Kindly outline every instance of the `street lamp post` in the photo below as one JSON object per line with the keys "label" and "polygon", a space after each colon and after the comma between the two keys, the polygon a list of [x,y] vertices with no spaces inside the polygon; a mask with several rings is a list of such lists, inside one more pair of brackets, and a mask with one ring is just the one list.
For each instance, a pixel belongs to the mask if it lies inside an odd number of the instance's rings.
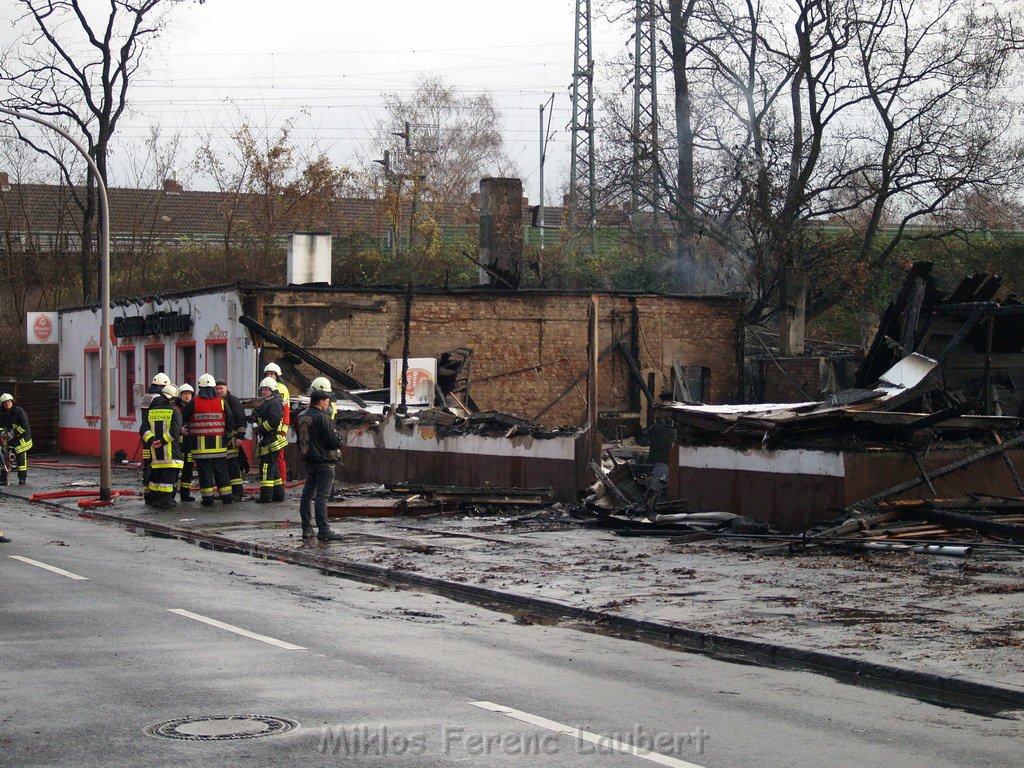
{"label": "street lamp post", "polygon": [[59,126],[39,117],[0,107],[0,113],[35,123],[50,128],[69,141],[84,158],[97,181],[100,204],[100,245],[101,267],[100,292],[101,314],[100,355],[100,499],[106,501],[112,499],[111,484],[110,403],[110,276],[109,233],[109,208],[106,186],[96,164],[79,142]]}

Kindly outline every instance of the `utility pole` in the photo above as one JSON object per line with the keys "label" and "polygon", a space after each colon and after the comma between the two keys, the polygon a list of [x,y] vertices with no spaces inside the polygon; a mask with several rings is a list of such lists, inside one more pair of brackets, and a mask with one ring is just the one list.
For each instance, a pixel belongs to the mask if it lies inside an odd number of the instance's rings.
{"label": "utility pole", "polygon": [[[591,0],[576,0],[574,55],[572,86],[571,157],[568,219],[570,227],[575,231],[583,231],[587,237],[590,257],[595,256],[595,245],[596,203],[595,198],[596,176],[594,140],[594,65],[592,45]],[[586,216],[586,223],[581,226],[581,218]]]}
{"label": "utility pole", "polygon": [[649,205],[651,210],[648,224],[652,248],[657,245],[657,213],[660,202],[659,189],[659,137],[657,87],[657,18],[654,0],[636,0],[634,42],[634,96],[632,130],[633,152],[631,182],[631,219],[635,230],[643,225],[641,209]]}
{"label": "utility pole", "polygon": [[[540,145],[539,150],[539,197],[538,222],[540,230],[540,249],[545,250],[545,185],[544,174],[547,146],[550,136],[550,126],[553,112],[553,105],[555,94],[551,94],[549,98],[545,103],[540,105],[539,112]],[[545,110],[548,106],[552,108],[548,115],[548,121],[545,129],[544,114]]]}
{"label": "utility pole", "polygon": [[414,251],[416,234],[415,226],[420,192],[418,185],[424,183],[427,177],[422,170],[421,164],[416,162],[417,156],[434,154],[438,151],[440,124],[412,124],[406,120],[402,131],[391,133],[404,141],[404,146],[383,151],[383,158],[373,162],[382,165],[386,179],[395,183],[395,255],[399,257],[401,250],[401,216],[400,199],[405,180],[413,181],[410,220],[410,251]]}
{"label": "utility pole", "polygon": [[111,466],[110,413],[111,404],[110,387],[111,383],[110,366],[110,228],[109,205],[106,185],[94,160],[83,146],[63,128],[49,121],[31,114],[0,107],[0,113],[26,120],[53,130],[69,142],[82,156],[96,179],[100,211],[99,229],[101,270],[100,275],[100,362],[99,368],[100,382],[100,472],[99,497],[103,502],[112,500]]}

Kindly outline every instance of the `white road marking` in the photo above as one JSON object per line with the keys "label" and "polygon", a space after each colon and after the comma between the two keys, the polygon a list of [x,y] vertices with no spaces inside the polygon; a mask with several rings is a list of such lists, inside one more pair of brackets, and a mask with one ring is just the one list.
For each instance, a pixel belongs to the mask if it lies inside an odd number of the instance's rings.
{"label": "white road marking", "polygon": [[271,637],[259,634],[198,614],[182,609],[167,609],[171,612],[239,635],[271,645],[287,650],[306,650],[306,648],[279,640]]}
{"label": "white road marking", "polygon": [[66,570],[37,561],[23,556],[11,555],[11,558],[58,574],[74,580],[88,580],[88,578],[73,573]]}
{"label": "white road marking", "polygon": [[577,727],[561,723],[490,702],[469,702],[470,705],[515,719],[525,723],[566,735],[578,740],[591,743],[603,749],[609,749],[673,768],[703,768],[702,766],[652,751],[641,746],[633,745],[619,740],[582,730]]}

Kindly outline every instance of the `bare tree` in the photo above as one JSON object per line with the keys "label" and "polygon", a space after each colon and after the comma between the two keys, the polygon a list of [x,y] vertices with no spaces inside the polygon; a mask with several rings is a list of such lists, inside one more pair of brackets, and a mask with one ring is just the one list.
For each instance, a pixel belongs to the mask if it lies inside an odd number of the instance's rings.
{"label": "bare tree", "polygon": [[[80,0],[16,0],[23,12],[18,24],[27,30],[21,40],[4,52],[0,61],[0,79],[9,93],[2,103],[8,107],[58,121],[74,128],[82,137],[83,143],[96,165],[102,178],[106,183],[109,153],[116,128],[128,105],[129,86],[141,66],[148,47],[165,28],[172,0],[109,0],[109,8],[101,13],[92,9],[93,4]],[[90,301],[94,298],[92,245],[95,234],[97,209],[96,179],[87,171],[84,188],[80,192],[73,171],[47,143],[12,121],[21,139],[59,164],[67,187],[74,191],[76,204],[82,212],[80,266],[83,300]]]}
{"label": "bare tree", "polygon": [[480,178],[486,175],[501,176],[514,173],[514,165],[505,154],[501,130],[501,115],[493,98],[488,94],[464,95],[438,77],[423,77],[409,96],[384,94],[387,119],[378,122],[373,147],[376,161],[388,153],[389,165],[381,194],[397,242],[401,242],[401,233],[407,230],[414,257],[428,257],[436,254],[439,239],[438,218],[468,213],[470,196],[478,187]]}
{"label": "bare tree", "polygon": [[[327,156],[314,150],[305,156],[292,143],[290,123],[275,132],[243,124],[231,134],[231,142],[225,145],[209,137],[202,143],[194,162],[194,171],[212,180],[220,195],[220,211],[223,217],[222,246],[223,265],[230,265],[234,278],[277,280],[284,252],[280,240],[290,232],[302,229],[323,229],[337,233],[341,199],[361,191],[359,175],[348,168],[333,165]],[[359,222],[345,222],[349,226],[357,226]]]}
{"label": "bare tree", "polygon": [[1012,200],[1024,187],[1024,159],[1014,87],[1020,73],[1020,0],[995,5],[967,0],[749,0],[724,4],[709,0],[663,0],[663,73],[672,73],[674,90],[675,145],[665,145],[664,180],[677,239],[676,257],[685,259],[696,241],[695,263],[703,252],[732,254],[725,266],[744,279],[753,296],[749,316],[761,320],[776,313],[780,271],[789,264],[807,268],[812,279],[812,314],[839,301],[852,285],[890,258],[910,240],[939,237],[964,226],[980,200]]}

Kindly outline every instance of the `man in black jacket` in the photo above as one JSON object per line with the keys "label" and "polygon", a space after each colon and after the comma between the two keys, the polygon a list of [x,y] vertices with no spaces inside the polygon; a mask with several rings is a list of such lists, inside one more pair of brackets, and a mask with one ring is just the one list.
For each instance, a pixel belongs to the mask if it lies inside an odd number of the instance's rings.
{"label": "man in black jacket", "polygon": [[[306,466],[306,477],[300,503],[300,513],[303,539],[315,536],[320,540],[340,540],[342,536],[331,531],[326,516],[326,505],[332,489],[338,452],[343,446],[326,412],[332,403],[330,393],[315,390],[310,397],[310,406],[299,415],[296,421],[299,448]],[[315,514],[316,529],[314,530],[310,512],[311,503]]]}

